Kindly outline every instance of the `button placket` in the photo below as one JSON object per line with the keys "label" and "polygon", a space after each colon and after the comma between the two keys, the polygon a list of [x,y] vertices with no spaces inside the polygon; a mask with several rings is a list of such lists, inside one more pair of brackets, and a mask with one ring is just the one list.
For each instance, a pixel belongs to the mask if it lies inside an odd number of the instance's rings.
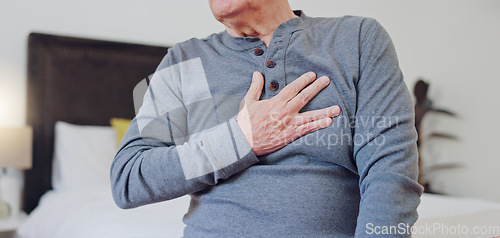
{"label": "button placket", "polygon": [[290,36],[287,34],[283,35],[277,34],[269,45],[267,52],[265,64],[265,75],[266,73],[265,82],[266,88],[268,89],[266,94],[267,98],[271,98],[277,94],[286,86],[285,79],[285,66],[284,62],[285,54]]}

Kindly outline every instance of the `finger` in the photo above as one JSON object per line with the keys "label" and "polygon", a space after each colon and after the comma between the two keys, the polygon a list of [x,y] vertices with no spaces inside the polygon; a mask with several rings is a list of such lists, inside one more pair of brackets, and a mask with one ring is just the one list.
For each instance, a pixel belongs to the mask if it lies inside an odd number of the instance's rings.
{"label": "finger", "polygon": [[308,134],[317,130],[325,128],[329,126],[333,123],[333,120],[329,117],[327,117],[322,119],[310,122],[302,125],[298,127],[297,128],[295,132],[294,139],[296,139],[304,135]]}
{"label": "finger", "polygon": [[264,84],[264,79],[261,73],[256,71],[256,72],[253,73],[252,82],[248,91],[244,98],[246,100],[251,100],[258,101],[261,95],[263,86]]}
{"label": "finger", "polygon": [[295,120],[294,124],[298,126],[311,122],[325,118],[330,117],[330,118],[335,117],[336,117],[340,114],[341,110],[339,106],[336,105],[334,106],[318,110],[303,112],[305,113],[300,113],[295,119]]}
{"label": "finger", "polygon": [[323,89],[330,83],[330,79],[328,77],[324,76],[314,82],[297,95],[291,100],[289,102],[287,106],[291,111],[298,111],[301,109],[314,97]]}
{"label": "finger", "polygon": [[304,88],[312,82],[313,82],[317,75],[313,72],[309,72],[304,74],[285,87],[278,95],[279,98],[280,96],[282,100],[287,101],[291,100],[293,98]]}

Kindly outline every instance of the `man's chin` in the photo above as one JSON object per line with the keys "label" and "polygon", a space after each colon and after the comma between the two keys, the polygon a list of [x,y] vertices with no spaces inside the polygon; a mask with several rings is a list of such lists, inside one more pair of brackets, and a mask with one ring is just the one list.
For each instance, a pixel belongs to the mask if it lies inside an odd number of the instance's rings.
{"label": "man's chin", "polygon": [[210,0],[210,6],[212,13],[217,20],[221,22],[225,20],[226,19],[231,19],[235,18],[240,15],[246,11],[251,11],[251,7],[248,0]]}

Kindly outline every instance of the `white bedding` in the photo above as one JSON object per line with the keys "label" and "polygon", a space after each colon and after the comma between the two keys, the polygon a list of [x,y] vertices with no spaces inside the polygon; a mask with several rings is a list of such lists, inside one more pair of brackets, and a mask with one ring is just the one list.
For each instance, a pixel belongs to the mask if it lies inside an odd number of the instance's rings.
{"label": "white bedding", "polygon": [[[39,206],[31,214],[18,231],[19,236],[25,238],[90,238],[111,238],[146,237],[150,238],[159,237],[181,237],[185,225],[182,222],[182,217],[187,211],[189,203],[189,195],[174,200],[129,210],[121,210],[113,203],[109,188],[102,187],[97,189],[66,191],[52,191],[44,195]],[[422,198],[422,203],[418,209],[420,217],[415,226],[433,225],[438,222],[442,226],[454,226],[458,225],[465,226],[472,232],[473,226],[500,226],[500,204],[474,199],[436,195],[424,194]],[[433,236],[433,234],[423,233],[415,233],[413,237],[468,237],[455,235],[445,236]],[[472,237],[493,237],[499,235],[495,233],[482,236],[477,235]]]}
{"label": "white bedding", "polygon": [[162,237],[181,237],[185,226],[182,222],[182,217],[187,211],[190,199],[188,195],[171,201],[128,210],[122,210],[115,205],[110,190],[109,170],[116,150],[117,135],[114,129],[108,126],[98,126],[76,125],[58,121],[55,126],[55,147],[52,182],[54,190],[47,192],[41,199],[38,207],[30,214],[25,222],[17,231],[17,236],[25,238],[110,238],[145,237],[149,238]]}
{"label": "white bedding", "polygon": [[184,226],[182,219],[188,208],[190,197],[186,196],[166,202],[150,205],[128,210],[122,210],[114,204],[109,188],[100,188],[91,190],[50,191],[42,197],[40,204],[28,217],[22,226],[17,231],[19,237],[30,238],[129,238],[181,237]]}

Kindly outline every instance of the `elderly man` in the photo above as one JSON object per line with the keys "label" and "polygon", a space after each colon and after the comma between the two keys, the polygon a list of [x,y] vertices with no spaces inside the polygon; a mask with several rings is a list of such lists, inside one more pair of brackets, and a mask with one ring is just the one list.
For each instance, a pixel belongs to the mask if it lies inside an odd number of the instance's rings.
{"label": "elderly man", "polygon": [[201,39],[189,40],[172,47],[154,75],[140,111],[129,127],[111,169],[113,196],[119,207],[128,208],[164,201],[188,194],[191,198],[191,205],[183,220],[187,226],[184,231],[185,237],[354,237],[372,237],[379,234],[393,236],[409,236],[409,228],[415,222],[422,189],[416,181],[417,171],[416,133],[414,127],[412,102],[400,71],[394,47],[385,30],[373,19],[356,17],[326,18],[312,18],[299,11],[293,12],[286,0],[209,0],[214,17],[226,26],[226,31]]}

